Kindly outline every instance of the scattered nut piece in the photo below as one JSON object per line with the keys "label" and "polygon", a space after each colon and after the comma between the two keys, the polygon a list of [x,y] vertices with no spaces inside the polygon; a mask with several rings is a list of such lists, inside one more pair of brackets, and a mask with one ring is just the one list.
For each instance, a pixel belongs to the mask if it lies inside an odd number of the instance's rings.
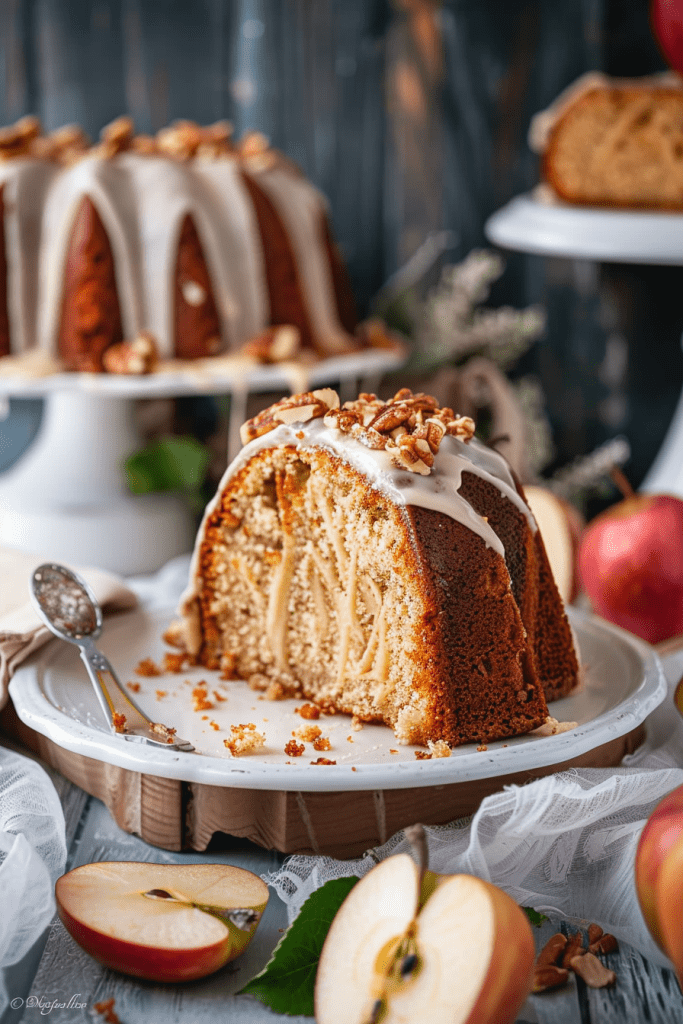
{"label": "scattered nut piece", "polygon": [[570,968],[572,959],[585,954],[585,950],[583,947],[583,941],[581,932],[576,931],[569,936],[561,962],[561,966],[565,968]]}
{"label": "scattered nut piece", "polygon": [[536,994],[563,986],[567,984],[569,973],[567,969],[551,964],[536,966],[533,978],[532,993]]}
{"label": "scattered nut piece", "polygon": [[253,723],[232,725],[230,738],[224,740],[224,746],[229,750],[232,755],[236,757],[253,752],[262,748],[265,744],[265,736],[257,731]]}
{"label": "scattered nut piece", "polygon": [[289,740],[283,749],[286,755],[293,757],[300,757],[304,752],[305,748],[303,743],[299,744],[294,740]]}
{"label": "scattered nut piece", "polygon": [[542,966],[557,965],[567,945],[568,939],[564,934],[558,932],[551,936],[538,955],[536,962],[538,966]]}
{"label": "scattered nut piece", "polygon": [[102,355],[102,363],[107,373],[123,375],[142,375],[152,373],[158,362],[158,350],[155,338],[148,332],[142,331],[132,340],[126,340],[109,346]]}
{"label": "scattered nut piece", "polygon": [[603,930],[601,926],[595,923],[590,923],[588,929],[588,942],[589,946],[596,941],[601,938],[603,934]]}
{"label": "scattered nut piece", "polygon": [[105,1024],[120,1024],[120,1019],[114,1010],[115,998],[111,997],[112,998],[95,1003],[93,1008],[97,1013],[101,1015]]}
{"label": "scattered nut piece", "polygon": [[616,981],[616,973],[604,966],[600,960],[591,952],[585,952],[581,956],[575,956],[570,963],[571,968],[590,988],[601,988],[613,985]]}
{"label": "scattered nut piece", "polygon": [[619,947],[616,937],[610,933],[605,933],[593,942],[589,944],[588,950],[595,955],[605,955],[617,951]]}
{"label": "scattered nut piece", "polygon": [[143,677],[151,677],[163,675],[162,669],[150,658],[145,658],[138,663],[134,670],[135,673]]}

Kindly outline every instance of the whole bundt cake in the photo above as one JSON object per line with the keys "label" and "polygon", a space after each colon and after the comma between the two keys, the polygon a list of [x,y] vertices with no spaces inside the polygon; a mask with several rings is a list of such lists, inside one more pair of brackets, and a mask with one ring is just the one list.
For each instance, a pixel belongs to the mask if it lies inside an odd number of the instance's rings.
{"label": "whole bundt cake", "polygon": [[[190,122],[177,122],[154,137],[135,135],[130,118],[120,118],[103,130],[101,143],[92,147],[80,129],[70,126],[46,136],[35,118],[28,117],[0,132],[0,357],[41,350],[59,359],[66,369],[99,372],[107,367],[106,351],[141,336],[152,339],[160,357],[192,359],[235,351],[276,325],[289,325],[300,347],[320,356],[338,355],[359,348],[353,299],[346,271],[331,236],[324,199],[295,166],[270,147],[262,134],[251,133],[234,143],[227,122],[204,128]],[[119,368],[122,361],[116,353],[109,368]]]}
{"label": "whole bundt cake", "polygon": [[188,587],[181,604],[181,634],[187,651],[203,665],[249,681],[251,687],[306,697],[322,707],[390,725],[402,743],[444,742],[451,746],[521,734],[543,724],[548,716],[547,701],[566,695],[576,685],[578,668],[571,632],[532,513],[504,458],[473,437],[474,424],[427,396],[403,390],[386,403],[367,393],[340,408],[336,392],[326,389],[283,399],[243,426],[244,449],[226,472],[199,528]]}

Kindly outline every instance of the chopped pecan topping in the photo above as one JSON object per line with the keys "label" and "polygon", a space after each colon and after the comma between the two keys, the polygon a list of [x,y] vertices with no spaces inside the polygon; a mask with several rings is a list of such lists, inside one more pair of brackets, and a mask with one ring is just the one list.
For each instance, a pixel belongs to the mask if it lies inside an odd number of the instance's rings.
{"label": "chopped pecan topping", "polygon": [[411,472],[426,475],[431,471],[443,437],[447,434],[469,441],[475,432],[472,418],[455,416],[451,408],[439,408],[436,398],[420,393],[414,394],[408,389],[401,389],[389,402],[382,402],[375,394],[362,393],[357,400],[346,403],[340,407],[338,396],[329,388],[288,397],[265,410],[242,426],[241,435],[243,444],[267,433],[283,423],[304,423],[322,416],[325,426],[335,428],[371,449],[388,451],[393,465]]}
{"label": "chopped pecan topping", "polygon": [[600,988],[613,985],[616,981],[616,974],[604,966],[598,958],[592,952],[586,952],[581,956],[575,956],[570,963],[571,968],[590,988]]}
{"label": "chopped pecan topping", "polygon": [[534,971],[533,982],[531,992],[536,994],[566,985],[568,981],[569,973],[568,969],[549,964],[544,965],[537,965]]}

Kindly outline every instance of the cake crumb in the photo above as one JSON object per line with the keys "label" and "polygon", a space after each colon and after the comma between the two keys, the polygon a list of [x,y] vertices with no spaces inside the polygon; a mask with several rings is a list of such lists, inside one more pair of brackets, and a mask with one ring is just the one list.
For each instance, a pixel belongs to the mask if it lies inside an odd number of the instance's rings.
{"label": "cake crumb", "polygon": [[476,747],[477,752],[485,752],[489,749],[488,748],[486,744],[482,744]]}
{"label": "cake crumb", "polygon": [[162,635],[162,639],[167,645],[178,648],[184,649],[185,643],[185,635],[184,626],[181,620],[176,620],[171,623],[167,629]]}
{"label": "cake crumb", "polygon": [[209,717],[208,715],[202,715],[202,720],[204,721],[208,721]]}
{"label": "cake crumb", "polygon": [[347,742],[353,743],[354,741],[352,736],[350,735],[348,736],[347,737]]}
{"label": "cake crumb", "polygon": [[292,732],[292,736],[305,743],[307,742],[311,743],[321,737],[322,731],[320,727],[316,725],[306,725]]}
{"label": "cake crumb", "polygon": [[212,719],[209,723],[212,728],[216,731],[220,731],[220,726],[218,723],[213,720]]}
{"label": "cake crumb", "polygon": [[227,697],[214,690],[213,692],[213,696],[215,700],[219,702],[223,702],[227,701]]}
{"label": "cake crumb", "polygon": [[125,684],[131,691],[135,693],[139,693],[141,688],[140,683],[130,681]]}
{"label": "cake crumb", "polygon": [[336,761],[321,757],[316,760],[309,762],[313,765],[336,765]]}
{"label": "cake crumb", "polygon": [[126,730],[126,715],[117,712],[113,712],[112,717],[112,724],[115,732],[120,733],[124,733]]}
{"label": "cake crumb", "polygon": [[291,740],[284,746],[284,751],[288,756],[295,757],[301,756],[304,752],[305,748],[303,743],[299,745],[295,740]]}
{"label": "cake crumb", "polygon": [[256,691],[263,691],[267,690],[269,683],[268,677],[259,673],[254,673],[248,677],[247,682],[250,689]]}
{"label": "cake crumb", "polygon": [[230,738],[224,740],[224,745],[230,752],[235,757],[254,752],[262,748],[265,744],[265,736],[257,731],[254,723],[245,723],[247,724],[232,725]]}
{"label": "cake crumb", "polygon": [[157,736],[165,742],[171,744],[175,742],[174,739],[177,729],[169,727],[162,723],[150,723],[149,728],[150,732]]}
{"label": "cake crumb", "polygon": [[539,727],[532,731],[531,735],[544,736],[548,736],[562,733],[569,731],[577,726],[578,722],[560,722],[552,716],[548,716],[543,724]]}
{"label": "cake crumb", "polygon": [[280,683],[274,681],[269,684],[265,692],[266,699],[272,701],[277,701],[286,699],[288,695],[286,688]]}
{"label": "cake crumb", "polygon": [[314,720],[320,718],[320,708],[315,705],[310,703],[306,703],[300,707],[295,709],[295,713],[298,713],[303,719]]}
{"label": "cake crumb", "polygon": [[206,710],[209,710],[213,708],[213,703],[207,699],[208,693],[207,685],[203,680],[192,689],[193,705],[194,712]]}
{"label": "cake crumb", "polygon": [[353,771],[357,771],[357,768],[354,766],[352,766],[351,770]]}
{"label": "cake crumb", "polygon": [[389,751],[390,754],[397,754],[400,752],[396,749],[390,748]]}
{"label": "cake crumb", "polygon": [[156,689],[155,694],[156,692],[156,700],[160,700],[166,697],[167,695],[167,691],[165,690],[160,689]]}
{"label": "cake crumb", "polygon": [[429,739],[428,744],[429,750],[434,758],[446,758],[451,756],[451,749],[447,743],[443,740],[433,741]]}
{"label": "cake crumb", "polygon": [[163,668],[165,672],[172,673],[182,673],[184,669],[185,663],[189,661],[189,655],[185,652],[175,653],[169,652],[165,652],[163,660]]}
{"label": "cake crumb", "polygon": [[317,751],[327,751],[331,749],[331,743],[329,737],[319,736],[313,742],[314,749]]}
{"label": "cake crumb", "polygon": [[359,731],[363,729],[363,724],[361,720],[357,715],[353,715],[351,722],[351,727],[353,731]]}
{"label": "cake crumb", "polygon": [[143,677],[151,677],[163,675],[161,668],[152,660],[154,659],[147,657],[149,658],[142,659],[134,669],[135,673]]}
{"label": "cake crumb", "polygon": [[416,750],[415,753],[415,758],[418,760],[423,760],[432,759],[432,754],[428,752],[420,750]]}

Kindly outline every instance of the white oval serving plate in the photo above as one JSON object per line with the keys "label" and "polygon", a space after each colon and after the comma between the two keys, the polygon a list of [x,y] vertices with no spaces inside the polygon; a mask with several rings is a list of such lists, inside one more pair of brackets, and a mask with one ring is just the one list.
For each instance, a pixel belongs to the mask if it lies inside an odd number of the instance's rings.
{"label": "white oval serving plate", "polygon": [[[399,746],[390,728],[368,724],[353,732],[349,715],[322,715],[316,723],[305,722],[295,710],[304,700],[269,701],[242,682],[222,681],[217,673],[198,668],[183,673],[144,678],[134,674],[135,666],[147,656],[159,663],[167,649],[161,638],[174,612],[137,610],[106,619],[100,646],[115,667],[123,683],[140,683],[135,698],[151,718],[176,728],[179,735],[195,744],[195,753],[184,753],[132,743],[108,733],[95,695],[74,647],[55,639],[17,670],[9,689],[20,720],[65,749],[136,772],[209,785],[300,792],[393,789],[450,784],[511,774],[570,761],[636,729],[666,696],[666,683],[659,659],[650,646],[622,630],[595,617],[570,609],[569,615],[580,645],[583,681],[571,696],[550,704],[550,713],[561,722],[576,721],[574,729],[550,736],[526,735],[490,743],[484,751],[471,744],[454,749],[448,758],[415,760],[415,747]],[[222,742],[230,735],[230,725],[252,723],[266,737],[265,749],[250,755],[233,758]],[[302,757],[287,756],[283,750],[295,730],[315,723],[330,740],[331,750],[318,752],[307,742]],[[192,689],[205,680],[212,708],[194,712]],[[337,762],[331,766],[310,764],[321,756]]]}

